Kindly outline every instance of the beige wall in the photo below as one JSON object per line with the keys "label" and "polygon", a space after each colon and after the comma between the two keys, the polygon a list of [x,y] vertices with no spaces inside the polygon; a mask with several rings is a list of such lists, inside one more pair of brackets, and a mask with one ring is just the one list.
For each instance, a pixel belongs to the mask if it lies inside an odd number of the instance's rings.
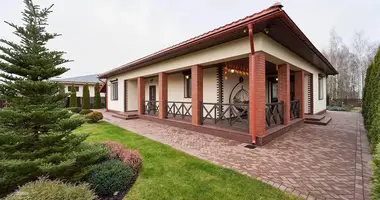
{"label": "beige wall", "polygon": [[[249,39],[246,37],[192,53],[154,64],[111,77],[107,80],[119,79],[119,100],[115,101],[110,100],[111,96],[109,94],[108,109],[123,111],[124,107],[124,80],[134,79],[143,76],[152,76],[156,75],[160,72],[172,72],[176,70],[187,69],[194,65],[207,65],[245,57],[250,53]],[[265,52],[272,56],[267,57],[272,62],[279,64],[287,62],[310,73],[312,73],[314,77],[318,77],[318,74],[322,72],[300,57],[262,33],[254,35],[255,50]],[[190,101],[192,100],[184,98],[183,87],[183,74],[176,74],[168,75],[168,97],[169,101]],[[216,102],[216,68],[209,68],[204,71],[204,102]],[[322,101],[318,99],[318,78],[313,78],[314,92],[314,112],[318,112],[326,108],[326,102],[325,97]],[[149,85],[156,85],[156,98],[159,98],[158,94],[159,90],[157,83],[157,77],[154,81],[146,80],[146,99],[148,99]],[[225,84],[225,88],[224,95],[229,95],[234,84]],[[248,89],[248,77],[245,77],[245,83],[244,88]],[[228,97],[224,96],[224,104],[228,102]],[[234,82],[234,77],[229,80],[225,82]],[[236,83],[238,78],[236,77]],[[268,100],[268,94],[266,96]]]}
{"label": "beige wall", "polygon": [[127,106],[128,111],[133,111],[138,109],[137,100],[138,102],[137,93],[137,79],[131,79],[133,80],[128,80],[127,97],[128,97]]}

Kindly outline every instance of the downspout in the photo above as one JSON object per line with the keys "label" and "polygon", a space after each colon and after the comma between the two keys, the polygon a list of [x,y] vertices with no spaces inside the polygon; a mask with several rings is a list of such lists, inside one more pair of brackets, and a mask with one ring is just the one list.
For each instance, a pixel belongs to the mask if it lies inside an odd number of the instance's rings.
{"label": "downspout", "polygon": [[[256,108],[256,94],[255,87],[253,87],[253,86],[255,82],[255,69],[253,69],[254,65],[253,63],[249,63],[249,91],[250,92],[249,97],[249,124],[249,131],[251,135],[252,139],[252,144],[255,145],[256,143],[256,112],[255,114]],[[251,52],[250,59],[253,59],[251,62],[254,62],[254,49],[253,30],[253,24],[251,23],[252,24],[248,24],[248,32]]]}
{"label": "downspout", "polygon": [[249,38],[250,46],[251,54],[254,54],[254,47],[253,32],[253,24],[248,24],[248,30]]}
{"label": "downspout", "polygon": [[105,101],[106,111],[108,111],[108,77],[105,82],[106,91],[106,95],[104,96],[106,96]]}

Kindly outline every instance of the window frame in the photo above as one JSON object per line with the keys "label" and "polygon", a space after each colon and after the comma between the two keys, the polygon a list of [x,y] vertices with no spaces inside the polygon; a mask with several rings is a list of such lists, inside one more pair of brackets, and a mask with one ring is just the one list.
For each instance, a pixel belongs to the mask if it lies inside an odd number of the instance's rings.
{"label": "window frame", "polygon": [[115,81],[111,81],[111,100],[113,101],[117,101],[118,99],[118,80],[113,80]]}
{"label": "window frame", "polygon": [[[192,80],[191,73],[183,73],[184,83],[184,98],[192,98]],[[187,77],[189,78],[186,78]]]}
{"label": "window frame", "polygon": [[319,100],[323,100],[324,98],[324,89],[323,78],[324,77],[320,76],[318,78],[318,98]]}
{"label": "window frame", "polygon": [[[74,86],[74,87],[77,93],[78,91],[79,93],[79,86]],[[68,86],[67,90],[68,88],[68,92],[71,92],[71,87],[73,86]]]}

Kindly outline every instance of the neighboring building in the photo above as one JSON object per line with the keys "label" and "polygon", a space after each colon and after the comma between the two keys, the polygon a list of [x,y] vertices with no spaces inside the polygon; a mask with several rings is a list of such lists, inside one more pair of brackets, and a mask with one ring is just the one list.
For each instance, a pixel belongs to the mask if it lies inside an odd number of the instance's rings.
{"label": "neighboring building", "polygon": [[305,114],[315,114],[324,112],[326,108],[326,76],[338,74],[336,70],[316,48],[285,12],[280,4],[275,4],[267,9],[157,52],[99,75],[100,78],[107,79],[107,110],[119,112],[137,111],[140,118],[147,119],[204,132],[249,143],[263,145],[288,130],[295,125],[302,124]]}
{"label": "neighboring building", "polygon": [[[100,81],[97,74],[92,74],[94,75],[89,75],[74,77],[69,78],[53,79],[52,81],[60,82],[60,83],[64,84],[66,93],[70,93],[73,88],[72,87],[73,82],[74,84],[74,89],[78,92],[76,93],[77,99],[77,103],[78,107],[82,106],[83,87],[86,83],[89,85],[90,99],[91,108],[93,108],[95,92],[94,88],[96,83],[99,83],[100,87],[99,86],[100,90],[103,88],[104,82]],[[100,95],[101,97],[102,106],[104,109],[105,105],[105,92],[101,91]],[[68,96],[66,100],[66,105],[68,108],[70,100],[70,96]]]}

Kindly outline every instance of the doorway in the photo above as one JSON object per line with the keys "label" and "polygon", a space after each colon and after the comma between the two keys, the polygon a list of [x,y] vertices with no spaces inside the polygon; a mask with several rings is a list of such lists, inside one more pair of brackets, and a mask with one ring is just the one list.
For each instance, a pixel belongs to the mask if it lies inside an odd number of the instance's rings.
{"label": "doorway", "polygon": [[156,101],[156,86],[154,85],[150,86],[149,87],[149,101],[154,102],[152,101]]}

